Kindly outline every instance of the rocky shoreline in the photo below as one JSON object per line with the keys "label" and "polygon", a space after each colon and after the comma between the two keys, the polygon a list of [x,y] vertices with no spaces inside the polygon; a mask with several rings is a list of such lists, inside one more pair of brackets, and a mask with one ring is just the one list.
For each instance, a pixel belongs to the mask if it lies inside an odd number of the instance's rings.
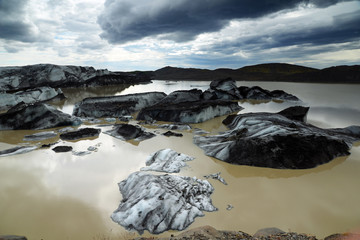
{"label": "rocky shoreline", "polygon": [[[174,240],[356,240],[360,239],[360,234],[348,232],[349,233],[338,233],[332,234],[324,238],[318,238],[310,234],[302,233],[290,232],[286,232],[278,228],[266,228],[258,230],[254,235],[251,235],[242,231],[234,231],[218,230],[210,226],[203,226],[197,228],[188,230],[178,235],[172,235],[169,237],[164,238],[162,237],[142,237],[110,238],[116,240]],[[0,240],[27,240],[26,236],[8,235],[0,235]]]}
{"label": "rocky shoreline", "polygon": [[[157,237],[145,238],[141,237],[137,238],[133,238],[133,240],[194,240],[218,240],[222,239],[227,240],[292,240],[322,240],[313,236],[309,234],[292,232],[286,232],[280,229],[276,228],[266,228],[258,230],[253,236],[249,234],[241,231],[235,231],[217,230],[210,226],[205,226],[193,229],[192,229],[178,235],[173,235],[167,238],[155,238]],[[360,234],[354,233],[335,233],[337,234],[332,234],[322,239],[325,240],[356,240],[360,239]]]}

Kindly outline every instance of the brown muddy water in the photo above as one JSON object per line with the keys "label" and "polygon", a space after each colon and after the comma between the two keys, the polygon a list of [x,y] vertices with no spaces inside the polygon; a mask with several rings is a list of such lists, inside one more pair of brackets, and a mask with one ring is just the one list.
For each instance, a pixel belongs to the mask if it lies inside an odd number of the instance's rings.
{"label": "brown muddy water", "polygon": [[[129,174],[145,166],[145,160],[148,155],[163,148],[168,148],[195,157],[179,174],[204,179],[204,175],[219,172],[227,182],[226,186],[215,180],[209,179],[215,190],[212,196],[213,203],[219,210],[196,219],[189,229],[205,225],[210,225],[220,230],[240,230],[253,235],[259,228],[276,227],[288,231],[312,234],[320,238],[337,232],[360,231],[360,144],[355,144],[351,150],[351,155],[335,159],[329,163],[309,170],[283,170],[231,165],[206,156],[192,141],[193,131],[185,131],[183,137],[166,137],[159,134],[167,131],[149,127],[149,131],[159,133],[156,137],[136,144],[119,140],[102,133],[98,138],[72,142],[65,142],[55,138],[44,141],[42,143],[60,142],[56,145],[71,145],[75,151],[86,151],[89,146],[95,146],[97,150],[88,155],[76,156],[71,153],[55,153],[49,148],[14,156],[0,157],[0,234],[14,234],[27,236],[29,240],[42,239],[125,239],[137,235],[128,232],[110,219],[111,213],[117,208],[121,198],[117,183],[127,178]],[[311,107],[307,121],[322,128],[343,127],[351,125],[360,125],[360,85],[244,82],[238,82],[238,86],[243,85],[249,86],[258,85],[270,90],[281,89],[293,94],[303,100],[303,104]],[[55,105],[65,112],[71,113],[74,103],[85,97],[124,94],[149,91],[162,91],[169,93],[175,90],[197,88],[204,90],[208,88],[209,82],[186,82],[154,81],[154,83],[145,85],[84,89],[64,89],[65,94],[69,99]],[[0,131],[0,150],[19,145],[32,144],[23,140],[24,136],[38,131]],[[245,109],[239,113],[264,111],[276,112],[294,104],[277,102],[240,102]],[[194,126],[213,133],[226,130],[221,123],[223,116]],[[112,127],[92,124],[103,131]],[[179,233],[173,230],[159,235],[166,236]],[[235,208],[226,210],[229,203]],[[144,236],[151,235],[145,231]]]}

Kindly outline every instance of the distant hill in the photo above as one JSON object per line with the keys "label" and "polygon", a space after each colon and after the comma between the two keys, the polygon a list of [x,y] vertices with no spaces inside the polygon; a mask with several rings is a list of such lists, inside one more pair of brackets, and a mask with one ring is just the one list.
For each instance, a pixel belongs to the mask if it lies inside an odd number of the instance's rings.
{"label": "distant hill", "polygon": [[147,73],[151,74],[153,79],[164,80],[212,80],[230,77],[235,80],[252,81],[270,81],[293,82],[303,82],[326,83],[360,83],[360,65],[346,66],[339,66],[322,69],[317,69],[296,65],[281,63],[271,63],[267,64],[262,64],[247,66],[237,69],[231,69],[223,68],[214,70],[190,68],[165,67],[152,72]]}

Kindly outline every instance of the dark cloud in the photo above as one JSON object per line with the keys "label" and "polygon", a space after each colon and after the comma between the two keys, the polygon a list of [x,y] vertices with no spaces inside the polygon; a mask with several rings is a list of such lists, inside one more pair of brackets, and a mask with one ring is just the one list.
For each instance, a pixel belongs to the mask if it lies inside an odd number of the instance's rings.
{"label": "dark cloud", "polygon": [[172,1],[156,0],[151,1],[145,0],[106,0],[104,11],[98,18],[98,22],[103,31],[101,37],[106,39],[111,43],[124,43],[129,41],[141,39],[148,36],[155,36],[159,35],[163,38],[181,42],[191,40],[198,35],[205,32],[213,32],[219,30],[228,24],[230,19],[251,18],[255,18],[282,10],[294,8],[300,4],[313,4],[319,7],[325,7],[342,1],[340,0],[279,0],[275,1],[265,0],[183,0]]}
{"label": "dark cloud", "polygon": [[4,39],[21,41],[24,42],[31,42],[35,40],[35,38],[32,32],[32,26],[25,21],[25,7],[28,1],[24,0],[0,0],[0,38]]}
{"label": "dark cloud", "polygon": [[19,48],[7,45],[5,45],[4,48],[8,53],[16,53],[20,51],[20,49]]}

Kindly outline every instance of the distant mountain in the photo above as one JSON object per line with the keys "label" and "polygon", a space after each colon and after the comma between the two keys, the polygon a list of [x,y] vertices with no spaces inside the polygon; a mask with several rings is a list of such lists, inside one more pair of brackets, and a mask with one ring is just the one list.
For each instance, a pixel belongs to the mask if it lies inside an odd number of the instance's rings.
{"label": "distant mountain", "polygon": [[267,64],[262,64],[247,66],[237,69],[231,69],[223,68],[214,70],[190,68],[177,68],[168,66],[147,74],[152,74],[152,79],[165,80],[212,80],[230,77],[235,80],[252,81],[270,81],[293,82],[341,83],[360,83],[360,65],[348,66],[339,66],[322,69],[323,70],[296,65],[281,63],[271,63]]}

